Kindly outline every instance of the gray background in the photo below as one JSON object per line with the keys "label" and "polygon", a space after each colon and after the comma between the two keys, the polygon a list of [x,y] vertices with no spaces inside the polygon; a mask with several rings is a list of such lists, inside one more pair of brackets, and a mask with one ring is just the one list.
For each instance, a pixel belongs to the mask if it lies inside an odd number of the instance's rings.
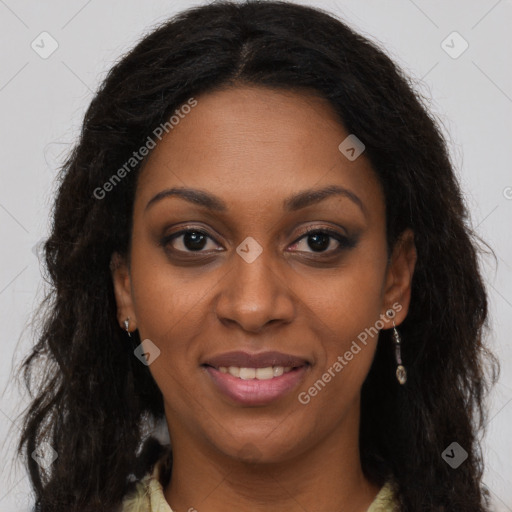
{"label": "gray background", "polygon": [[[0,497],[1,512],[26,511],[30,489],[24,468],[13,460],[13,449],[19,430],[19,414],[29,401],[16,387],[13,368],[26,353],[34,337],[28,322],[42,295],[43,287],[37,256],[37,243],[48,234],[49,214],[58,169],[77,136],[83,114],[99,83],[113,63],[152,27],[177,11],[203,2],[122,0],[45,1],[0,0],[0,139],[2,147],[0,202],[0,289],[1,339],[5,357],[0,359]],[[443,125],[471,213],[471,222],[477,233],[490,243],[499,258],[497,267],[491,258],[481,260],[490,294],[492,334],[489,341],[502,363],[502,376],[492,395],[484,448],[487,462],[485,481],[492,493],[497,511],[512,511],[512,443],[510,436],[512,421],[512,350],[509,342],[512,325],[512,241],[511,232],[512,200],[511,146],[512,108],[511,40],[512,0],[463,0],[441,1],[411,0],[348,0],[344,1],[296,2],[322,7],[338,15],[368,37],[381,43],[392,58],[409,73]],[[39,36],[45,30],[58,44],[57,50],[44,60],[30,45],[43,45]],[[464,40],[470,45],[464,53],[453,59],[465,46]],[[49,36],[45,36],[44,49],[50,49]],[[451,35],[456,30],[464,39]]]}

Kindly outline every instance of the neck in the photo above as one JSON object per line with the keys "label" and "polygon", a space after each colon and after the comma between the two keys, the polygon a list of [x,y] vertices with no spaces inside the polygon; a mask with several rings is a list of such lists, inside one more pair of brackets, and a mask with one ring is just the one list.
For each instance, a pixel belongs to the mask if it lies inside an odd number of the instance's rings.
{"label": "neck", "polygon": [[164,490],[165,499],[175,511],[224,512],[237,504],[237,510],[255,512],[303,512],[308,509],[323,512],[338,510],[346,512],[365,512],[380,489],[366,479],[361,468],[358,445],[359,407],[356,414],[349,414],[339,427],[318,443],[293,458],[273,463],[258,462],[252,463],[221,454],[203,441],[191,437],[189,431],[174,428],[171,435],[173,450],[173,467],[171,480]]}

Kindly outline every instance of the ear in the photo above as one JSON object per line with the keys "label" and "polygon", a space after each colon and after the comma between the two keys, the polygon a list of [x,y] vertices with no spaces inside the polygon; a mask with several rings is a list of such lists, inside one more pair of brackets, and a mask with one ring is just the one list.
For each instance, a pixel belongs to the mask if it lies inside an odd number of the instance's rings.
{"label": "ear", "polygon": [[119,253],[113,253],[110,263],[110,268],[113,281],[115,296],[117,307],[117,319],[122,329],[125,329],[124,320],[129,319],[129,331],[132,332],[137,329],[137,322],[133,304],[131,289],[131,283],[129,267],[125,259]]}
{"label": "ear", "polygon": [[[397,326],[406,318],[410,304],[412,281],[417,258],[417,254],[414,239],[414,232],[410,229],[406,229],[400,236],[395,244],[387,269],[384,290],[384,300],[385,310],[383,316],[391,328],[393,319]],[[390,319],[385,314],[390,308],[395,312],[395,316]]]}

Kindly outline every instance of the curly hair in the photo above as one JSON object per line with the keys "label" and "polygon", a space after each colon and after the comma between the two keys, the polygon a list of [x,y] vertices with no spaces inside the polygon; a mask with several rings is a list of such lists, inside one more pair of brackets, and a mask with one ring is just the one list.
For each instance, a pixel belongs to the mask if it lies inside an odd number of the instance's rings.
{"label": "curly hair", "polygon": [[[484,399],[497,374],[498,362],[485,346],[484,334],[488,324],[488,301],[477,256],[484,244],[471,229],[467,210],[439,126],[411,82],[383,51],[333,16],[318,9],[284,2],[251,0],[243,3],[222,1],[186,10],[153,30],[111,68],[87,110],[79,139],[61,170],[50,235],[43,246],[50,289],[39,309],[43,325],[36,344],[19,368],[31,395],[17,449],[27,465],[39,512],[80,512],[117,510],[124,496],[153,464],[162,446],[143,432],[148,420],[164,418],[163,397],[148,369],[135,358],[132,350],[141,342],[135,332],[130,346],[118,324],[110,264],[114,251],[129,257],[134,194],[143,159],[108,193],[108,199],[99,199],[96,190],[109,180],[156,128],[189,98],[223,88],[247,84],[283,90],[308,90],[327,99],[344,127],[362,140],[385,194],[388,251],[406,228],[413,229],[418,257],[412,285],[410,312],[400,327],[404,341],[402,354],[410,374],[406,386],[399,386],[389,370],[393,365],[390,330],[382,331],[373,363],[361,393],[360,451],[364,474],[378,485],[392,479],[401,512],[457,510],[467,512],[488,511],[488,495],[482,483],[483,464],[480,443],[486,416]],[[441,452],[455,440],[470,454],[467,460],[455,471],[442,459]],[[30,454],[45,440],[59,453],[47,472],[39,466]],[[45,370],[35,380],[38,366]]]}

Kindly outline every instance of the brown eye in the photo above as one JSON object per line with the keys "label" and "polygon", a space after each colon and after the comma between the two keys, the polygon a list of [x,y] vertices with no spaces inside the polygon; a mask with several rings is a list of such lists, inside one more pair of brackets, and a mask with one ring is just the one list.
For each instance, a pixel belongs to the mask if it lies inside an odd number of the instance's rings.
{"label": "brown eye", "polygon": [[188,229],[190,230],[184,230],[164,238],[161,243],[163,246],[167,247],[171,245],[173,250],[180,252],[201,252],[205,249],[215,249],[218,245],[208,248],[207,246],[209,240],[213,240],[208,234],[202,231]]}
{"label": "brown eye", "polygon": [[347,248],[354,247],[356,242],[335,231],[326,229],[313,229],[308,231],[303,235],[293,244],[292,249],[296,249],[300,252],[327,253],[333,253]]}

